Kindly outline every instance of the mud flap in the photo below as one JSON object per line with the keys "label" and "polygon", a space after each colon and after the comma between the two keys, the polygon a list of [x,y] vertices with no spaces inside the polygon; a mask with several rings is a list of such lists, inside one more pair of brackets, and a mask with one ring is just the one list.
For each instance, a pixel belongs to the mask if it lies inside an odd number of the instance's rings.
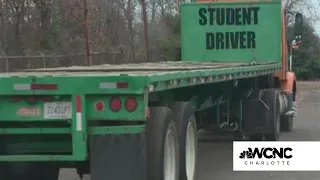
{"label": "mud flap", "polygon": [[126,179],[135,180],[147,180],[147,172],[146,149],[146,136],[143,132],[143,134],[127,135],[94,135],[90,136],[90,158],[91,180],[128,180]]}
{"label": "mud flap", "polygon": [[266,123],[268,119],[269,115],[269,110],[267,105],[262,101],[262,97],[263,93],[261,90],[256,90],[251,96],[250,98],[243,101],[243,131],[245,135],[250,135],[263,132],[265,128],[265,126],[269,126]]}

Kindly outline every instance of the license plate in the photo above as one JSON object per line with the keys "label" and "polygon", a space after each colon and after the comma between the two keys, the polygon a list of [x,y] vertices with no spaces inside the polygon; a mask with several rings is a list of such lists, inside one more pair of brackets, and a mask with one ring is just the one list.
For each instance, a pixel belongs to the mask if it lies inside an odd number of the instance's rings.
{"label": "license plate", "polygon": [[44,106],[44,118],[47,119],[71,119],[72,117],[72,106],[71,102],[51,102],[49,103],[45,103]]}

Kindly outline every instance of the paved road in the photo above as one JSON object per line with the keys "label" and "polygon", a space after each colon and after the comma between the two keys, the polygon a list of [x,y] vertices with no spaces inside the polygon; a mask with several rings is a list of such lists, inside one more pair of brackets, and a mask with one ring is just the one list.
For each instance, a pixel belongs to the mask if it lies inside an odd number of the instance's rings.
{"label": "paved road", "polygon": [[[199,160],[201,163],[199,167],[199,175],[198,180],[275,180],[320,180],[320,172],[232,172],[232,141],[228,140],[222,141],[211,140],[211,141],[200,142],[199,153],[200,153]],[[316,141],[320,140],[320,83],[312,82],[302,82],[298,84],[298,89],[300,92],[297,97],[299,110],[297,118],[295,119],[294,132],[288,133],[283,133],[281,136],[281,140],[297,140],[302,141],[307,140]],[[62,169],[60,175],[60,180],[79,180],[74,170]],[[84,180],[88,180],[90,179],[87,175]]]}

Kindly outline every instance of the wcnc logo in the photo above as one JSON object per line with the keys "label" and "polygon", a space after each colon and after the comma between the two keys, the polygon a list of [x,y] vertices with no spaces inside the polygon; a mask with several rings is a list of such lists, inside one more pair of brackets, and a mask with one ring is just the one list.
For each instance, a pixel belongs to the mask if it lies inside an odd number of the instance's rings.
{"label": "wcnc logo", "polygon": [[292,148],[288,147],[284,148],[272,148],[268,147],[266,148],[253,148],[255,149],[250,148],[246,151],[241,152],[239,158],[242,159],[253,159],[257,158],[262,159],[260,158],[271,159],[290,159],[293,157],[291,153],[293,151]]}

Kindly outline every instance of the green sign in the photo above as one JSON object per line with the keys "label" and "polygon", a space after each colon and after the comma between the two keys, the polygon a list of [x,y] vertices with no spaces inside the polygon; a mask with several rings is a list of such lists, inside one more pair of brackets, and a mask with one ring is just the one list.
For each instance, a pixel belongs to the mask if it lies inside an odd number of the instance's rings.
{"label": "green sign", "polygon": [[282,18],[281,13],[282,6],[280,0],[266,2],[257,2],[253,3],[247,2],[191,3],[183,4],[181,8],[182,16],[182,60],[187,61],[209,61],[232,62],[281,62],[281,28]]}

